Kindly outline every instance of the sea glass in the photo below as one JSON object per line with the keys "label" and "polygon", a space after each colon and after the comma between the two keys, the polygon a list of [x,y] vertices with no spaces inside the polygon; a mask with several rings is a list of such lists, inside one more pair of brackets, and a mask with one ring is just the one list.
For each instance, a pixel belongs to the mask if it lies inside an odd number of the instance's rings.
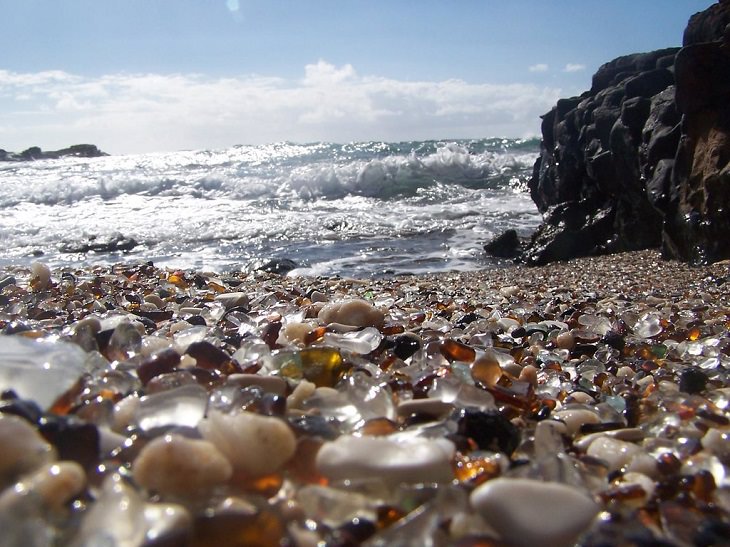
{"label": "sea glass", "polygon": [[136,412],[136,423],[142,430],[150,430],[158,427],[171,426],[179,426],[196,427],[205,414],[208,400],[208,391],[196,384],[183,386],[142,397]]}
{"label": "sea glass", "polygon": [[77,345],[52,339],[33,340],[16,335],[0,335],[0,353],[2,357],[2,367],[0,367],[0,391],[12,389],[19,397],[33,400],[44,409],[49,408],[55,400],[75,384],[80,377],[87,371],[87,353]]}

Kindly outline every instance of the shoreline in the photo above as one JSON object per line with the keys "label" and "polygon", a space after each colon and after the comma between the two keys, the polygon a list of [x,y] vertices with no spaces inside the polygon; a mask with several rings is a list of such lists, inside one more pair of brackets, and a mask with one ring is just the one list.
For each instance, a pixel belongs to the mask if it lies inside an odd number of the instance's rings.
{"label": "shoreline", "polygon": [[[488,540],[520,545],[540,540],[565,545],[619,543],[637,535],[647,540],[691,543],[725,537],[730,516],[728,436],[730,432],[730,307],[728,263],[697,267],[660,259],[659,251],[639,251],[532,267],[525,266],[366,280],[284,277],[259,272],[239,275],[161,269],[141,263],[50,271],[42,265],[0,269],[1,389],[16,388],[0,402],[0,436],[17,449],[0,464],[0,507],[8,514],[34,507],[10,526],[12,534],[37,525],[60,543],[92,541],[106,534],[121,541],[127,521],[157,510],[167,516],[140,526],[139,544],[157,539],[185,545],[211,544],[236,534],[250,544],[350,544],[411,541],[466,545]],[[41,455],[26,465],[28,446]],[[20,346],[30,357],[12,356]]]}

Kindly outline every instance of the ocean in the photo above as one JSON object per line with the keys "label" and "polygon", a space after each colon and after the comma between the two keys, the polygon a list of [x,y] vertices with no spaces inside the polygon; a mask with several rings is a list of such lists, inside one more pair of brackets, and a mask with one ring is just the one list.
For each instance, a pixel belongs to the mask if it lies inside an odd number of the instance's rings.
{"label": "ocean", "polygon": [[[332,275],[366,278],[399,274],[481,269],[500,266],[500,262],[484,254],[483,244],[506,229],[515,228],[521,236],[530,234],[542,220],[526,189],[540,141],[493,138],[479,140],[386,142],[243,145],[226,149],[6,163],[0,163],[0,265],[28,265],[37,260],[54,267],[152,261],[156,266],[224,273],[259,268],[270,260],[294,262],[293,275]],[[127,242],[126,250],[102,245],[110,241]]]}

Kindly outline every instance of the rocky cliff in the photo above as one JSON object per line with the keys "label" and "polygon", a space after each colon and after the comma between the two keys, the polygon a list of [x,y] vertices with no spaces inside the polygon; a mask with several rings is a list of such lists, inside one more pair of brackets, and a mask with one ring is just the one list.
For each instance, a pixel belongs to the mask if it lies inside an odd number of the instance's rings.
{"label": "rocky cliff", "polygon": [[532,198],[545,218],[523,253],[523,260],[534,265],[581,256],[662,246],[664,256],[692,262],[707,262],[730,257],[730,225],[730,33],[725,30],[730,20],[730,0],[723,0],[690,18],[681,47],[625,56],[604,64],[593,77],[591,89],[578,97],[563,99],[542,118],[542,147],[529,185]]}

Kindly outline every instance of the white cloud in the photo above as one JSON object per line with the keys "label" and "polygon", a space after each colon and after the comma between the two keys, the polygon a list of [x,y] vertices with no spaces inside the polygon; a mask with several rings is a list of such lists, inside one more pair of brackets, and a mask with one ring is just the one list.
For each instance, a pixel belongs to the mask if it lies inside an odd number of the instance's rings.
{"label": "white cloud", "polygon": [[549,70],[549,66],[546,64],[542,63],[538,63],[529,67],[528,70],[531,72],[546,72]]}
{"label": "white cloud", "polygon": [[5,114],[0,139],[5,149],[20,150],[35,144],[49,150],[81,142],[91,142],[112,153],[224,147],[236,144],[254,144],[286,140],[302,142],[322,141],[399,140],[497,136],[522,136],[538,134],[539,116],[548,110],[561,95],[560,89],[524,84],[499,85],[484,83],[468,83],[461,80],[429,81],[405,81],[358,74],[352,65],[335,66],[322,60],[305,67],[303,78],[296,80],[252,75],[221,78],[213,78],[197,74],[110,74],[92,79],[59,71],[25,74],[0,71],[0,106]]}
{"label": "white cloud", "polygon": [[586,66],[582,64],[571,63],[567,63],[563,70],[565,72],[566,72],[570,73],[582,71],[586,69]]}

